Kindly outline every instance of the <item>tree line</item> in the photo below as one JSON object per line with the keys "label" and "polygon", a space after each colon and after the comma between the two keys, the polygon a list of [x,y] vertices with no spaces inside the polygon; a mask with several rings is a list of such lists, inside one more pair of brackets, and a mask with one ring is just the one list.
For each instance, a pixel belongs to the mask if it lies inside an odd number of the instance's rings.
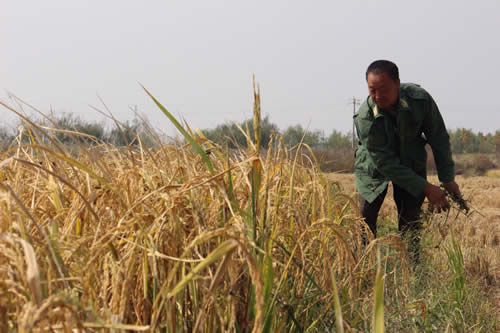
{"label": "tree line", "polygon": [[495,153],[500,154],[500,130],[498,130],[494,133],[489,133],[485,134],[481,132],[475,133],[470,129],[461,128],[449,131],[451,148],[453,152],[458,154],[465,153]]}
{"label": "tree line", "polygon": [[[337,149],[345,149],[352,148],[352,132],[344,133],[334,129],[329,135],[325,136],[324,132],[317,130],[309,130],[300,124],[290,126],[281,131],[277,125],[271,122],[267,116],[261,122],[262,145],[267,146],[272,132],[281,134],[284,144],[290,147],[302,142],[314,148]],[[456,129],[448,130],[452,151],[457,154],[468,153],[500,153],[500,129],[493,133],[474,132],[470,129],[460,128]],[[225,123],[210,129],[205,129],[202,131],[208,139],[218,143],[227,144],[232,148],[239,146],[246,146],[246,139],[241,129],[246,131],[247,125],[251,136],[253,133],[253,119],[248,120],[240,123]]]}
{"label": "tree line", "polygon": [[[136,117],[130,121],[120,122],[115,122],[115,126],[109,127],[103,122],[85,120],[71,113],[65,113],[60,116],[38,120],[35,123],[45,129],[53,129],[55,136],[59,142],[70,145],[74,144],[95,145],[99,143],[107,143],[117,146],[138,145],[140,140],[143,145],[149,146],[153,146],[156,134],[147,121]],[[0,126],[0,150],[5,150],[16,137],[24,143],[28,143],[30,134],[24,130],[25,126],[22,123],[18,126],[14,127]],[[76,133],[86,134],[83,136]]]}
{"label": "tree line", "polygon": [[[40,125],[60,129],[56,133],[57,140],[65,144],[78,142],[92,145],[98,142],[104,142],[118,146],[135,145],[139,143],[138,138],[147,146],[152,146],[160,137],[145,120],[136,117],[132,120],[116,124],[112,127],[106,127],[103,122],[93,121],[88,121],[72,114],[66,113],[52,119],[37,121]],[[261,120],[261,146],[268,147],[272,133],[281,135],[283,143],[288,147],[292,147],[302,142],[318,150],[326,150],[330,149],[347,150],[352,148],[352,132],[344,133],[334,129],[327,135],[322,131],[314,129],[310,130],[300,124],[290,126],[282,130],[266,116]],[[448,131],[450,138],[450,142],[453,153],[459,154],[464,153],[495,153],[500,154],[500,129],[493,133],[474,132],[470,129],[461,128]],[[209,139],[230,148],[243,147],[247,145],[247,140],[244,132],[248,132],[253,141],[253,120],[249,119],[240,123],[228,122],[218,125],[214,128],[202,129],[203,134]],[[0,130],[0,141],[2,150],[17,134],[17,129],[9,128],[2,126]],[[69,132],[76,132],[86,134],[96,139],[73,135]]]}
{"label": "tree line", "polygon": [[[277,124],[271,122],[267,116],[261,120],[261,142],[263,147],[267,146],[273,133],[281,135],[283,143],[288,147],[292,147],[301,142],[315,148],[326,148],[347,149],[352,148],[352,133],[345,134],[334,129],[327,137],[324,132],[319,130],[310,130],[300,124],[290,126],[281,131]],[[246,146],[246,137],[242,130],[249,133],[253,141],[253,120],[251,119],[239,123],[229,122],[218,125],[214,128],[202,130],[203,134],[209,139],[217,143],[226,145],[230,148]]]}

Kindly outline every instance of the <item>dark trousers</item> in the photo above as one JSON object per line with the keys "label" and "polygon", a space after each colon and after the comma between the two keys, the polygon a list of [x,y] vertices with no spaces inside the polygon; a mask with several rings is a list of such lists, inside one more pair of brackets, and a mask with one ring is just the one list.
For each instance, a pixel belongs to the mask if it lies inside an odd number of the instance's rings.
{"label": "dark trousers", "polygon": [[[420,244],[420,233],[422,224],[420,219],[421,207],[425,198],[424,194],[418,197],[415,197],[399,186],[393,183],[394,199],[397,207],[398,215],[398,228],[404,238],[408,240],[409,244],[409,249],[410,255],[413,261],[418,262],[419,258]],[[369,203],[360,195],[360,204],[361,214],[370,229],[376,238],[376,223],[380,209],[387,193],[387,187],[374,201]]]}

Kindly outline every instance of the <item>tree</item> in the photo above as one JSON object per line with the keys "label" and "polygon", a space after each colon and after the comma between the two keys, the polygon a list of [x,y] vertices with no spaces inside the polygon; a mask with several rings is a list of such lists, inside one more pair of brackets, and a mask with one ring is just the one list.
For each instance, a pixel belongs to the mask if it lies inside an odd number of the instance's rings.
{"label": "tree", "polygon": [[[61,129],[85,134],[95,137],[99,141],[105,141],[105,130],[103,124],[96,122],[91,122],[83,120],[79,117],[71,113],[65,113],[53,120],[57,128]],[[73,135],[61,132],[57,132],[56,136],[58,140],[65,144],[77,142],[91,144],[95,144],[95,141],[85,137]]]}
{"label": "tree", "polygon": [[135,145],[139,145],[139,138],[141,144],[147,147],[151,147],[155,145],[155,134],[150,131],[154,131],[149,124],[148,119],[135,117],[130,123],[128,120],[120,125],[120,127],[117,126],[111,130],[107,136],[107,140],[108,142],[117,146]]}
{"label": "tree", "polygon": [[497,155],[500,155],[500,130],[497,130],[495,133],[494,139],[495,151]]}
{"label": "tree", "polygon": [[6,127],[2,126],[1,128],[0,126],[0,151],[5,151],[14,138],[14,134],[13,134],[11,129],[9,129]]}
{"label": "tree", "polygon": [[[206,129],[202,130],[205,136],[212,141],[221,144],[227,144],[230,148],[243,147],[247,147],[247,141],[245,136],[235,123],[224,123],[226,124],[219,125],[213,129]],[[261,120],[261,147],[267,147],[270,141],[271,136],[273,132],[279,133],[279,129],[277,125],[273,123],[271,123],[268,116],[267,116]],[[255,141],[254,135],[253,122],[253,118],[240,122],[239,126],[246,132],[248,126],[251,140]]]}
{"label": "tree", "polygon": [[306,144],[310,146],[315,146],[321,143],[321,139],[322,135],[319,130],[310,131],[306,131],[300,124],[288,127],[282,134],[284,144],[290,146],[294,146],[301,142],[301,141]]}
{"label": "tree", "polygon": [[493,137],[491,133],[486,134],[485,136],[482,132],[478,132],[477,136],[478,140],[478,152],[481,153],[493,153],[495,152],[495,148],[493,140]]}
{"label": "tree", "polygon": [[340,132],[341,131],[333,130],[331,134],[328,138],[328,142],[327,143],[329,148],[342,149],[352,148],[351,135],[349,134],[345,135]]}
{"label": "tree", "polygon": [[447,131],[449,132],[451,148],[454,153],[493,153],[495,150],[494,134],[489,133],[485,135],[481,131],[476,134],[470,129],[460,128],[459,129]]}
{"label": "tree", "polygon": [[456,153],[471,153],[479,151],[479,144],[477,138],[471,129],[460,128],[453,131],[449,131],[451,147],[452,151]]}

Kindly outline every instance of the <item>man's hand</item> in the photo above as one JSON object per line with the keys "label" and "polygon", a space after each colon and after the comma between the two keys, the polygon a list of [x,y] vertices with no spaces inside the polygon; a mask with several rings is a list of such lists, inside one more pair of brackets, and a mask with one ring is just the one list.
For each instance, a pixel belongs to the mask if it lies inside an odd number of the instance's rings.
{"label": "man's hand", "polygon": [[449,182],[443,183],[444,188],[451,194],[454,194],[458,196],[459,197],[461,197],[461,193],[458,185],[455,181],[451,181]]}
{"label": "man's hand", "polygon": [[451,207],[446,198],[445,192],[438,187],[428,182],[424,190],[425,195],[429,201],[431,210],[437,209],[437,213],[447,210]]}

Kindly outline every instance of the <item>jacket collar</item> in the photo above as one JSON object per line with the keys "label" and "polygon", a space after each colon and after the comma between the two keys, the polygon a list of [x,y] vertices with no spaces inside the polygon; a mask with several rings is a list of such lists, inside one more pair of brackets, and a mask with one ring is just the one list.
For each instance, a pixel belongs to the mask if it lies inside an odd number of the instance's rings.
{"label": "jacket collar", "polygon": [[[379,109],[377,105],[375,104],[371,98],[372,97],[368,97],[367,102],[369,106],[373,113],[374,118],[379,118],[377,117],[383,116],[384,109]],[[409,111],[410,109],[407,99],[407,98],[402,92],[400,88],[399,103],[399,111]]]}
{"label": "jacket collar", "polygon": [[399,103],[399,107],[400,111],[405,111],[410,110],[408,102],[406,97],[405,96],[401,96],[401,94],[400,93]]}

